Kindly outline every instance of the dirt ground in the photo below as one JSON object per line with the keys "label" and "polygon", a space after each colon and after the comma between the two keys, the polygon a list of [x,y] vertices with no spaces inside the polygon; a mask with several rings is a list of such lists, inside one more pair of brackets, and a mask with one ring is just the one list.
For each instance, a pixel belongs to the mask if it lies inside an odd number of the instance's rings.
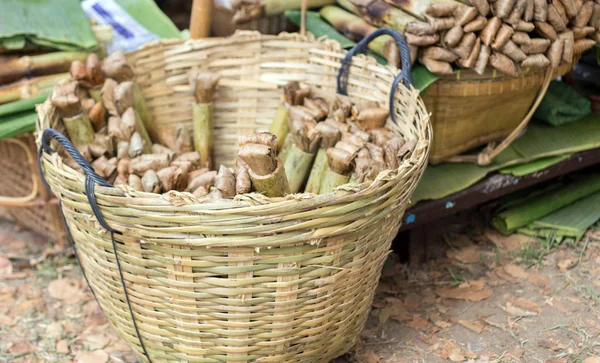
{"label": "dirt ground", "polygon": [[[461,231],[444,233],[425,264],[417,265],[401,264],[397,255],[391,254],[385,266],[368,322],[354,350],[334,361],[338,363],[363,362],[438,362],[442,361],[499,362],[600,362],[600,320],[597,303],[600,296],[600,229],[591,229],[579,243],[573,244],[538,241],[519,235],[507,237],[478,226],[469,226]],[[73,256],[50,247],[37,235],[20,229],[8,221],[0,221],[0,278],[0,362],[80,362],[84,363],[135,362],[136,357],[111,329],[89,291]]]}

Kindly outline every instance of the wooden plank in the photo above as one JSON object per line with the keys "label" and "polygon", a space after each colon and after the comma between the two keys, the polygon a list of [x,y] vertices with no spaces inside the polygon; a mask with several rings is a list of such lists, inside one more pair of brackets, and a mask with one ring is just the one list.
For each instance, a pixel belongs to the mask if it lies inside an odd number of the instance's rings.
{"label": "wooden plank", "polygon": [[441,199],[420,202],[407,210],[404,215],[400,231],[405,231],[453,214],[511,193],[546,181],[596,164],[600,164],[600,148],[576,154],[544,170],[528,175],[520,177],[495,173],[466,189]]}

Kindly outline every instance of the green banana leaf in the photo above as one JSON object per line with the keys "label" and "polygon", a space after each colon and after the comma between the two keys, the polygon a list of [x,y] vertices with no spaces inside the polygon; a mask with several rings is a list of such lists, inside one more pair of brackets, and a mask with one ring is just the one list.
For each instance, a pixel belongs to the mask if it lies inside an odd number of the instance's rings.
{"label": "green banana leaf", "polygon": [[535,173],[536,172],[541,171],[564,160],[568,158],[572,154],[564,154],[566,155],[561,155],[538,159],[528,163],[512,166],[500,169],[499,172],[503,174],[510,174],[519,177]]}
{"label": "green banana leaf", "polygon": [[582,180],[573,182],[549,193],[544,194],[532,199],[526,200],[518,204],[514,204],[511,208],[504,210],[496,215],[492,221],[492,225],[502,233],[510,233],[558,210],[578,200],[600,191],[600,174],[595,174]]}
{"label": "green banana leaf", "polygon": [[78,0],[1,0],[0,5],[0,14],[4,14],[0,23],[0,46],[13,49],[17,47],[22,48],[27,40],[35,44],[52,47],[57,49],[70,51],[75,50],[94,50],[97,46],[97,42],[91,29],[89,21],[82,9]]}
{"label": "green banana leaf", "polygon": [[34,110],[36,105],[44,102],[48,97],[51,93],[44,93],[37,96],[27,99],[13,102],[0,105],[0,121],[1,117],[20,112]]}
{"label": "green banana leaf", "polygon": [[[412,202],[415,203],[422,200],[443,198],[468,187],[485,177],[490,172],[511,166],[527,163],[545,158],[579,152],[600,147],[600,115],[591,114],[576,122],[561,126],[550,126],[542,123],[534,122],[529,125],[526,133],[515,141],[495,159],[491,165],[484,167],[463,163],[447,163],[428,166],[413,195]],[[530,168],[530,166],[523,166],[523,168]],[[538,171],[537,167],[531,169]]]}
{"label": "green banana leaf", "polygon": [[[308,11],[306,19],[306,28],[318,38],[325,36],[330,39],[337,40],[344,49],[350,49],[357,43],[344,36],[322,18],[318,12]],[[421,65],[415,65],[412,69],[413,84],[416,89],[420,90],[422,94],[432,83],[436,81],[439,77],[430,72]],[[285,16],[300,27],[301,19],[301,12],[298,10],[289,10],[285,12]],[[369,51],[368,54],[376,58],[379,63],[383,64],[387,64],[386,60],[382,57]]]}
{"label": "green banana leaf", "polygon": [[595,193],[579,200],[544,217],[533,222],[526,228],[538,232],[546,230],[553,231],[555,235],[568,237],[572,237],[579,240],[590,227],[600,219],[600,193]]}
{"label": "green banana leaf", "polygon": [[35,124],[37,116],[36,111],[24,111],[26,112],[21,112],[4,116],[0,118],[0,139],[10,138],[26,133],[35,131]]}

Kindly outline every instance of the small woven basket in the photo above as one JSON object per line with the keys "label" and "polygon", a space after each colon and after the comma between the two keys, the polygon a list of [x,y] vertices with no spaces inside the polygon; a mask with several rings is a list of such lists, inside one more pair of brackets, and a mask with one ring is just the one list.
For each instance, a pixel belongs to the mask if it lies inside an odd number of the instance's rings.
{"label": "small woven basket", "polygon": [[[117,333],[134,348],[142,360],[155,362],[178,361],[200,362],[239,361],[283,362],[326,362],[346,352],[355,343],[368,314],[380,272],[411,195],[425,167],[431,137],[430,120],[416,89],[399,84],[395,69],[378,65],[374,59],[342,50],[337,42],[314,42],[295,34],[271,36],[245,32],[226,39],[209,38],[197,41],[156,43],[130,55],[149,108],[157,125],[181,122],[191,124],[192,93],[187,83],[187,72],[194,68],[212,71],[222,75],[214,104],[216,164],[232,165],[237,149],[237,135],[267,129],[280,105],[281,87],[292,79],[335,95],[340,68],[347,69],[347,93],[351,98],[375,100],[392,108],[397,124],[389,120],[387,126],[407,139],[416,140],[416,146],[396,170],[383,171],[373,183],[344,185],[331,193],[320,195],[300,194],[271,199],[259,194],[239,195],[234,200],[200,201],[188,193],[171,191],[162,195],[136,192],[123,185],[115,188],[102,181],[87,164],[87,177],[67,167],[49,138],[53,137],[75,156],[77,152],[67,140],[49,127],[60,127],[56,112],[48,102],[38,108],[41,152],[40,165],[53,192],[58,195],[87,280],[99,303]],[[409,80],[410,65],[400,75]]]}
{"label": "small woven basket", "polygon": [[36,232],[50,241],[63,245],[66,240],[64,225],[57,200],[50,192],[40,187],[42,183],[37,166],[35,162],[36,148],[33,134],[29,133],[15,138],[0,140],[0,153],[2,157],[0,161],[0,173],[3,177],[0,183],[0,204],[13,219],[18,224]]}
{"label": "small woven basket", "polygon": [[[543,85],[546,71],[524,72],[515,77],[500,75],[489,68],[482,76],[472,71],[461,71],[453,75],[443,76],[429,87],[423,99],[427,108],[432,114],[431,121],[434,132],[429,159],[430,164],[436,164],[450,159],[463,152],[509,136],[528,114]],[[562,64],[553,74],[554,78],[566,74],[574,64]]]}

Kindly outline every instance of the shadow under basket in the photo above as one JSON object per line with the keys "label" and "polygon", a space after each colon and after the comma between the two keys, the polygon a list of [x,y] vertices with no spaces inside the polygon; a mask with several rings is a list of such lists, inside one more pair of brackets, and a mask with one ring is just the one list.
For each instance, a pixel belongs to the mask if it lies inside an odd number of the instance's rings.
{"label": "shadow under basket", "polygon": [[58,201],[49,191],[44,188],[39,173],[35,156],[37,152],[33,134],[29,133],[18,137],[10,139],[0,140],[0,153],[2,157],[0,161],[0,174],[2,178],[0,182],[0,204],[17,224],[34,231],[47,239],[48,241],[64,245],[66,240],[64,223],[60,213]]}
{"label": "shadow under basket", "polygon": [[[443,76],[428,88],[423,99],[427,109],[431,112],[433,135],[429,159],[429,164],[437,164],[445,161],[456,155],[482,145],[505,138],[518,126],[530,110],[544,80],[545,70],[523,73],[516,77],[505,76],[489,69],[482,76],[472,71],[460,71],[452,75]],[[555,72],[555,78],[569,72],[574,64],[563,64]]]}
{"label": "shadow under basket", "polygon": [[[238,152],[237,136],[268,129],[281,103],[282,87],[292,79],[333,97],[339,85],[353,100],[370,99],[390,107],[397,123],[388,118],[386,125],[396,134],[414,142],[416,147],[401,160],[398,169],[382,171],[373,182],[343,185],[328,194],[296,194],[273,199],[257,193],[239,195],[230,200],[198,199],[189,193],[172,191],[162,194],[137,192],[123,185],[113,187],[98,176],[81,160],[88,178],[68,167],[54,150],[73,150],[67,139],[56,131],[55,123],[60,123],[56,110],[47,102],[38,108],[38,145],[44,145],[40,158],[46,180],[60,201],[87,280],[112,327],[136,352],[141,360],[156,362],[326,362],[348,351],[355,344],[366,321],[382,268],[412,194],[426,166],[431,132],[428,115],[416,89],[400,84],[392,90],[390,86],[401,77],[410,84],[410,62],[402,75],[362,55],[352,58],[345,84],[336,82],[346,52],[334,41],[316,42],[296,34],[262,35],[256,32],[242,32],[228,38],[209,38],[189,42],[169,41],[151,44],[129,55],[156,129],[169,130],[179,124],[187,131],[191,126],[193,96],[186,77],[190,70],[209,70],[221,75],[213,106],[215,165],[232,165]],[[68,147],[50,146],[53,139]]]}

